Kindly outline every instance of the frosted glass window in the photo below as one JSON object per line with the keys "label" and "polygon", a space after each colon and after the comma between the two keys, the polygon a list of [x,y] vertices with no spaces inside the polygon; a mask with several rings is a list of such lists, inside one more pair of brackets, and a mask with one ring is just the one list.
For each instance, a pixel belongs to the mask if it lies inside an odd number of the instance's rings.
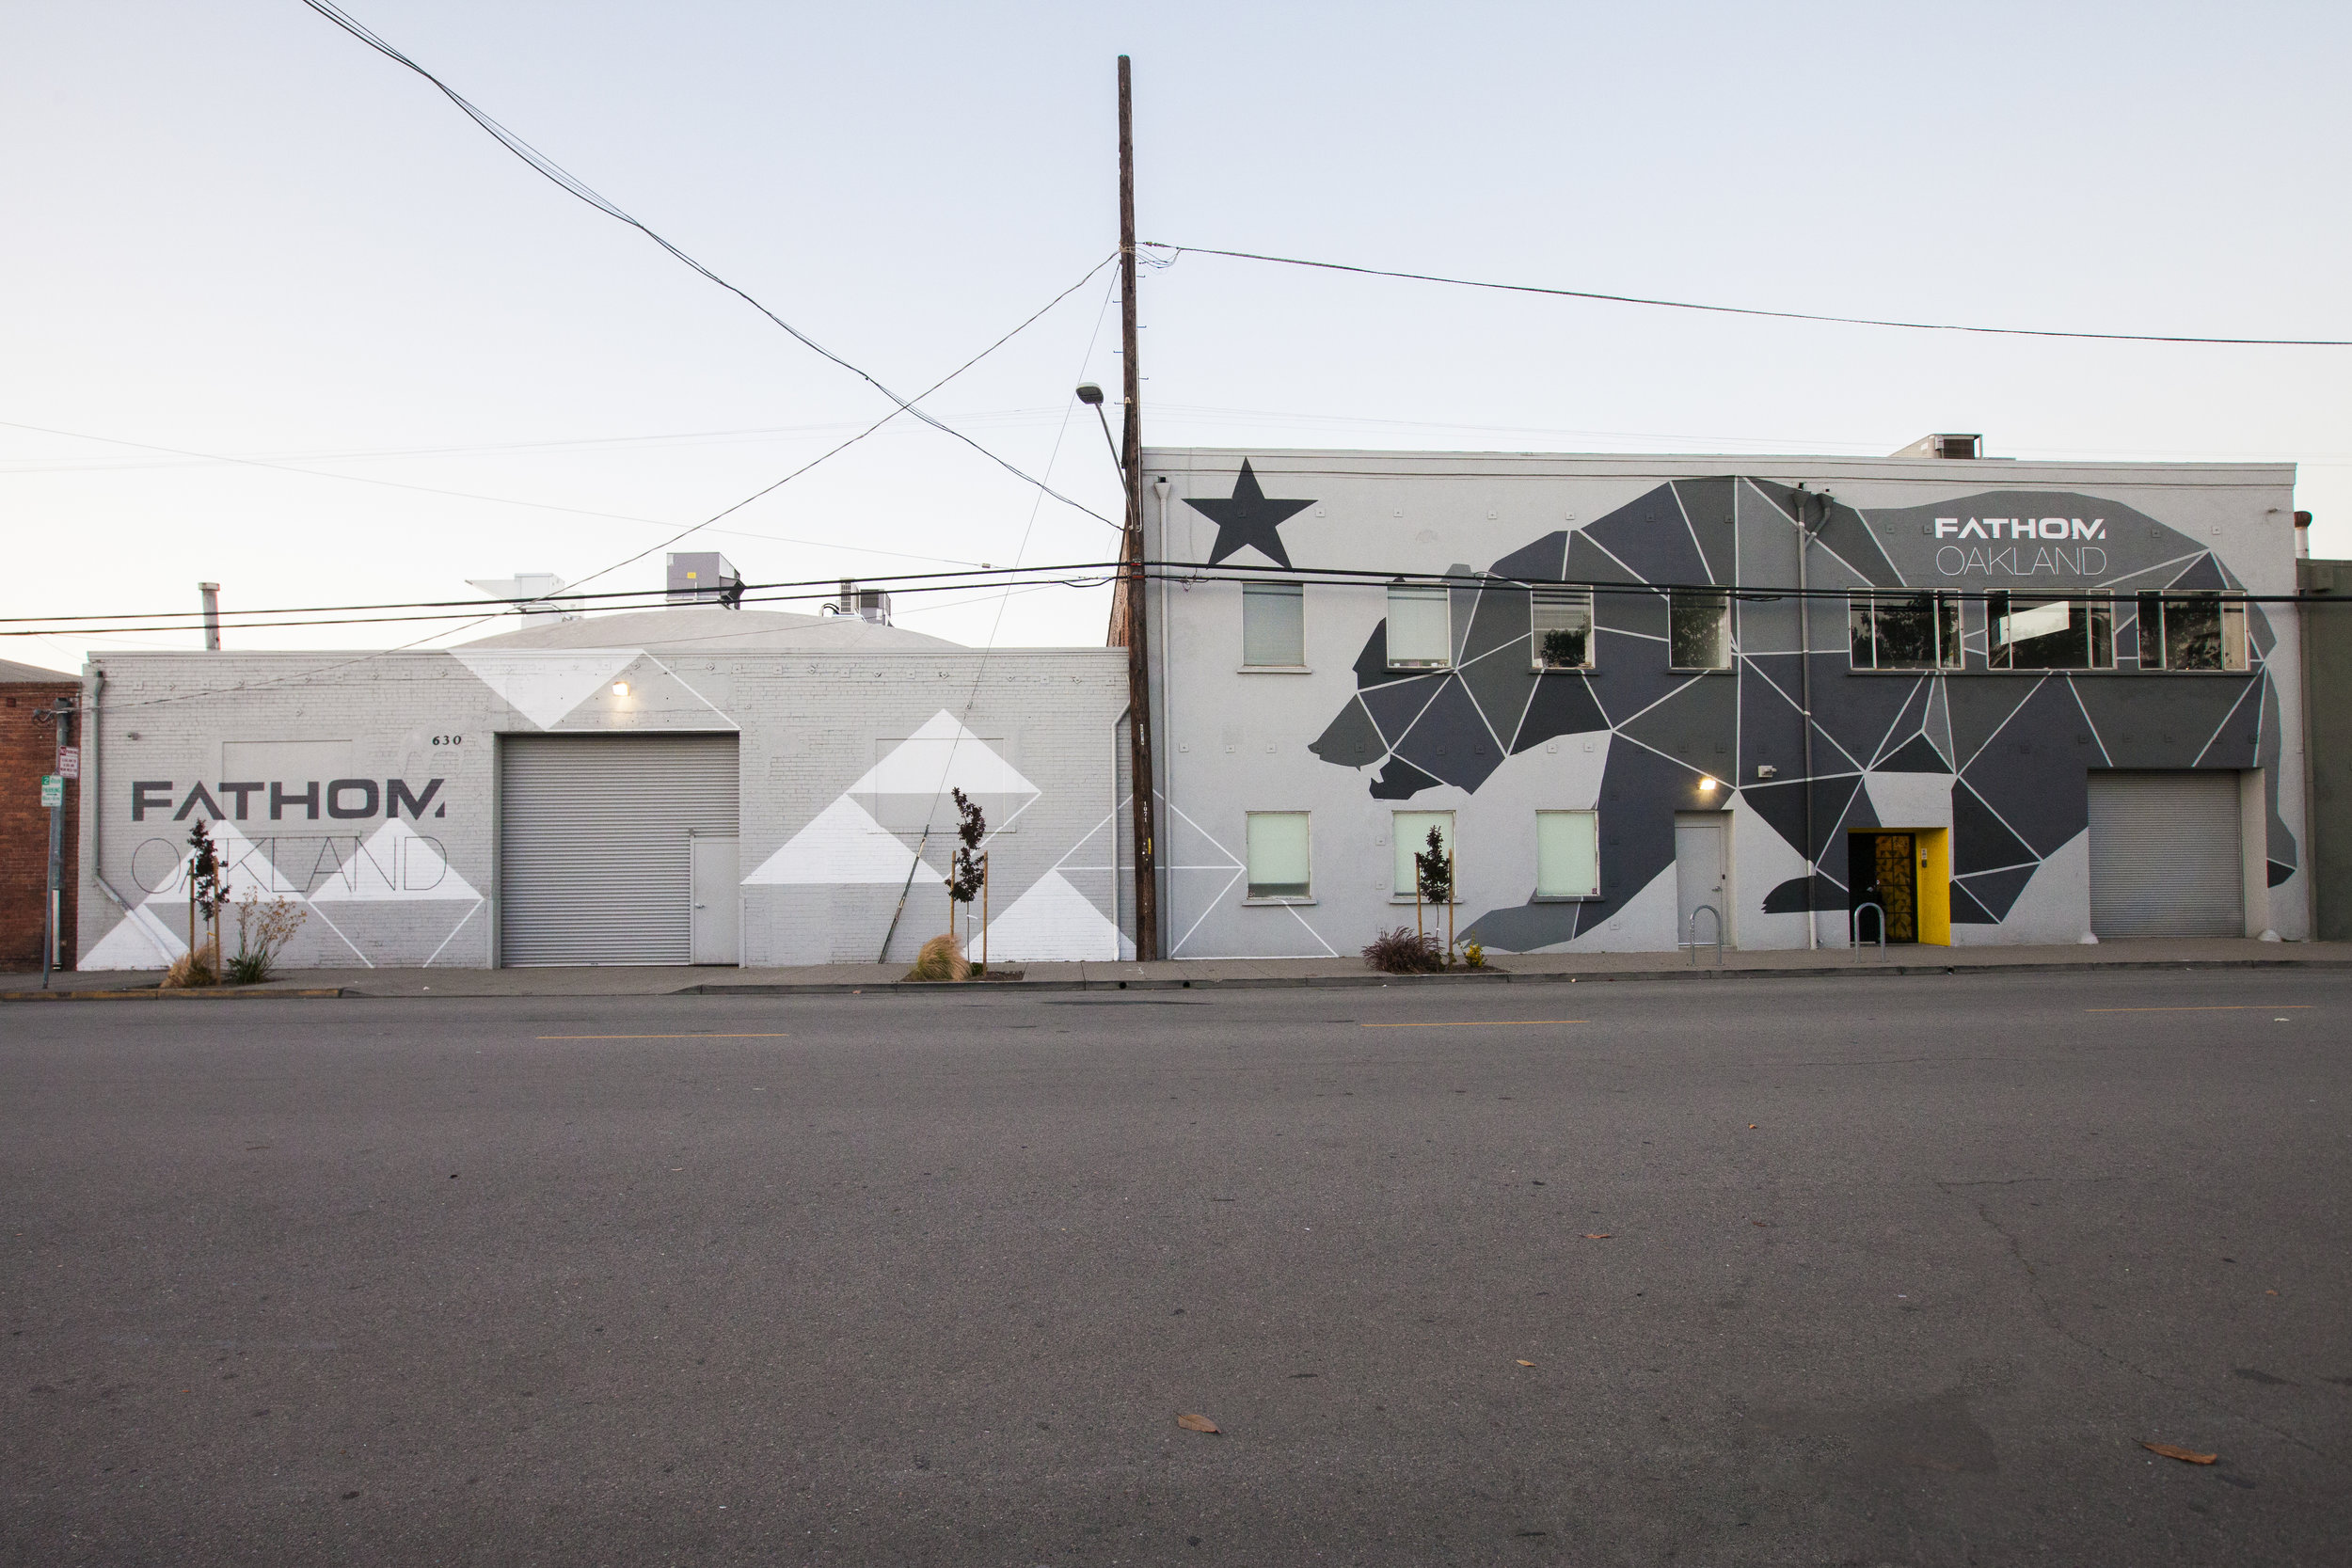
{"label": "frosted glass window", "polygon": [[1398,812],[1392,813],[1392,840],[1394,863],[1392,888],[1394,895],[1412,897],[1418,884],[1414,855],[1428,850],[1428,835],[1433,828],[1438,832],[1441,845],[1450,854],[1454,848],[1454,814],[1450,812]]}
{"label": "frosted glass window", "polygon": [[1592,897],[1599,893],[1597,813],[1586,811],[1537,811],[1536,816],[1537,842],[1536,895],[1549,897]]}
{"label": "frosted glass window", "polygon": [[1311,877],[1309,816],[1307,813],[1275,812],[1251,812],[1247,819],[1248,895],[1252,898],[1305,898],[1310,896]]}
{"label": "frosted glass window", "polygon": [[1442,668],[1451,664],[1449,592],[1443,588],[1397,586],[1388,589],[1387,649],[1389,665],[1393,668]]}
{"label": "frosted glass window", "polygon": [[1729,596],[1717,590],[1673,589],[1669,597],[1669,662],[1675,669],[1721,669],[1730,667]]}
{"label": "frosted glass window", "polygon": [[1535,669],[1583,669],[1592,667],[1593,597],[1590,590],[1539,589],[1533,593],[1531,607],[1533,662]]}
{"label": "frosted glass window", "polygon": [[1243,666],[1297,668],[1304,665],[1303,585],[1298,583],[1249,582],[1243,584]]}

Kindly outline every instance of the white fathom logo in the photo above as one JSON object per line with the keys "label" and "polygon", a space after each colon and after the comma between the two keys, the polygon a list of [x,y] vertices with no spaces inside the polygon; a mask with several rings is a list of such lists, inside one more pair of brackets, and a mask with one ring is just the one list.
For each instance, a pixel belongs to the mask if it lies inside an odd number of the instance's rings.
{"label": "white fathom logo", "polygon": [[2106,538],[2104,519],[2084,520],[2079,518],[2051,517],[1988,517],[1980,518],[1937,517],[1934,524],[1936,538],[2077,540],[2094,540]]}

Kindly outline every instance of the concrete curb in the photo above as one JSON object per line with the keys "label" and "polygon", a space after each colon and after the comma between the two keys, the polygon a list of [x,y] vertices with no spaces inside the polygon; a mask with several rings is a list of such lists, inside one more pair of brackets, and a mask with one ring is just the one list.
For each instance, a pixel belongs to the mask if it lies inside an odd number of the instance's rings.
{"label": "concrete curb", "polygon": [[176,988],[168,990],[142,987],[98,990],[58,991],[31,990],[0,992],[0,1002],[119,1001],[123,1000],[247,1000],[271,998],[321,999],[360,995],[345,987],[272,990],[250,988]]}
{"label": "concrete curb", "polygon": [[[2075,973],[2289,969],[2352,970],[2352,960],[2281,958],[2008,964],[1893,964],[1836,967],[1706,967],[1581,973],[1547,972],[1516,974],[1500,969],[1482,974],[1407,975],[1254,976],[999,982],[1006,991],[1091,991],[1438,987],[1602,982]],[[826,983],[742,985],[701,984],[660,994],[726,996],[933,993],[967,988],[949,982]]]}

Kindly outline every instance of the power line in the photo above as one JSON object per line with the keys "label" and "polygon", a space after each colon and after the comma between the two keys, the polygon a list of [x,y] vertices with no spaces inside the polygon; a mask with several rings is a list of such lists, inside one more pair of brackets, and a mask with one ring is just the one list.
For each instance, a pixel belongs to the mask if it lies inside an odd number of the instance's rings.
{"label": "power line", "polygon": [[645,236],[666,253],[710,282],[739,298],[805,347],[867,383],[895,404],[895,412],[905,412],[959,440],[1004,469],[1062,502],[1113,527],[1119,526],[1090,508],[1057,491],[982,445],[898,395],[866,371],[819,344],[743,289],[723,277],[564,168],[330,0],[302,0],[305,5],[371,48],[424,79],[515,156],[566,193]]}
{"label": "power line", "polygon": [[1211,247],[1145,243],[1175,256],[1190,253],[1358,275],[1607,303],[1784,320],[1943,332],[2086,341],[2245,346],[2352,347],[2352,340],[2257,338],[2102,332],[1997,326],[1861,317],[1753,308],[1476,279]]}
{"label": "power line", "polygon": [[[1191,562],[1145,562],[1147,577],[1158,581],[1257,583],[1311,581],[1327,587],[1419,587],[1493,592],[1572,592],[1652,598],[1680,594],[1711,595],[1747,603],[1804,599],[1836,603],[1854,598],[1932,597],[1973,604],[1999,597],[2054,601],[2149,593],[2170,597],[2194,596],[2204,591],[2178,591],[2160,585],[2140,589],[2108,585],[2026,585],[2007,589],[1888,584],[1852,588],[1801,589],[1782,584],[1637,581],[1508,577],[1481,572],[1457,573],[1368,568],[1257,567],[1229,563],[1206,568]],[[1111,581],[1123,563],[1114,561],[989,569],[983,572],[917,574],[858,579],[898,595],[961,592],[985,585],[991,593],[1054,586],[1090,589]],[[389,613],[448,608],[447,600],[350,608],[388,613],[342,613],[332,608],[246,612],[290,618],[232,621],[226,629],[309,628],[467,620],[466,614]],[[68,619],[0,621],[0,637],[97,636],[193,630],[187,612],[169,610],[149,624],[72,625]],[[837,578],[744,586],[743,605],[822,600],[837,589]],[[2221,596],[2239,604],[2335,603],[2303,594],[2224,592]],[[659,603],[595,607],[622,610],[663,608]],[[495,614],[472,616],[469,626],[501,618]],[[642,598],[647,591],[631,591],[621,596]],[[561,602],[554,600],[504,601],[510,604]]]}
{"label": "power line", "polygon": [[[434,486],[299,467],[268,459],[206,452],[106,436],[0,420],[0,428],[15,429],[173,454],[207,462],[259,467],[303,476],[344,482],[662,528],[675,526],[666,520]],[[897,558],[972,564],[946,558],[735,530],[712,530],[734,536]],[[87,469],[0,469],[0,477],[52,471],[92,471]],[[124,466],[107,466],[95,471],[126,472]],[[458,451],[493,449],[451,449]],[[873,433],[870,426],[860,436]]]}

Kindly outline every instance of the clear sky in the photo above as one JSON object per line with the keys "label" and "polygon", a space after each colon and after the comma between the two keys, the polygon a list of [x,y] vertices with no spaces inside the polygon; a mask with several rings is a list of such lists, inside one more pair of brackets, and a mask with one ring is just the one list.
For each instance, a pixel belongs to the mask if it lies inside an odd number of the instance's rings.
{"label": "clear sky", "polygon": [[[1085,274],[1116,245],[1115,55],[1136,56],[1140,227],[1146,238],[1518,281],[1816,311],[2127,332],[2349,338],[2352,8],[2338,5],[755,5],[348,0],[355,14],[602,192],[828,346],[907,392],[935,381]],[[463,578],[543,569],[579,579],[753,492],[889,408],[881,397],[626,230],[532,175],[429,87],[292,0],[122,1],[1,11],[0,494],[12,550],[0,615],[187,607],[209,578],[230,607],[464,596]],[[2294,459],[2320,554],[2352,555],[2352,351],[2057,343],[1768,323],[1355,279],[1189,255],[1142,283],[1147,438],[1154,444],[1884,453],[1931,430],[1982,431],[1998,455]],[[1105,558],[1110,532],[906,419],[701,537],[757,580]],[[1106,272],[928,405],[1008,458],[1114,515],[1117,480],[1092,420],[1064,423],[1077,380],[1118,386]],[[1047,590],[1003,604],[1001,643],[1099,642],[1105,594]],[[902,598],[900,623],[976,643],[991,636],[1000,601],[961,594],[930,608]],[[88,648],[193,644],[183,635],[6,641],[0,656],[71,668]],[[245,645],[386,646],[431,627],[239,633]],[[658,585],[658,554],[602,585]]]}

